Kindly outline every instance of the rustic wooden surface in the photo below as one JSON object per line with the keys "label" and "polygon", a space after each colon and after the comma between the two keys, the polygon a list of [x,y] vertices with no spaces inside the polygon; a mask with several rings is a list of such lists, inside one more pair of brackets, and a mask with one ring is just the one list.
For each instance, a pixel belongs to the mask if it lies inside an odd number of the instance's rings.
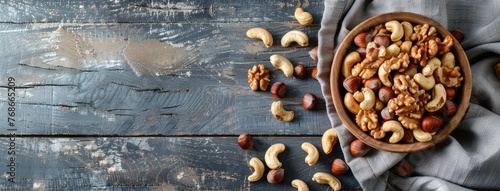
{"label": "rustic wooden surface", "polygon": [[[305,180],[312,190],[328,190],[328,186],[315,184],[311,179],[313,172],[330,170],[330,164],[334,159],[343,157],[338,144],[333,154],[320,156],[320,161],[312,168],[304,163],[305,152],[299,146],[307,140],[320,148],[320,135],[331,126],[326,113],[318,82],[311,78],[299,79],[285,77],[282,72],[273,68],[269,61],[269,55],[279,54],[288,58],[295,64],[304,64],[309,72],[316,65],[307,52],[317,45],[317,34],[323,10],[323,2],[317,1],[185,1],[103,1],[97,2],[77,0],[65,1],[18,0],[0,3],[0,41],[3,47],[0,53],[0,104],[2,120],[0,153],[4,156],[0,162],[5,179],[0,179],[1,190],[248,190],[293,189],[289,182],[295,178]],[[275,120],[270,113],[270,105],[275,99],[267,92],[253,92],[247,84],[247,69],[256,64],[262,64],[271,69],[271,82],[282,81],[288,85],[288,96],[282,100],[286,108],[295,111],[296,119],[289,124]],[[283,160],[286,173],[285,182],[273,186],[264,179],[253,184],[245,180],[252,171],[247,162],[253,156],[263,159],[266,147],[277,142],[283,142],[288,148],[279,158]],[[310,36],[310,47],[294,46],[284,48],[279,45],[280,37],[292,29],[304,31]],[[273,34],[275,47],[267,48],[260,41],[247,38],[244,33],[251,27],[265,27]],[[301,27],[292,16],[296,7],[301,7],[315,15],[313,26]],[[241,150],[236,143],[237,136],[245,131],[256,136],[256,150]],[[320,97],[320,106],[314,111],[302,110],[301,97],[310,91]],[[358,184],[350,173],[338,176],[344,185],[343,190],[358,190]],[[10,94],[15,89],[15,116],[9,114]],[[11,174],[10,164],[15,164],[15,179]]]}

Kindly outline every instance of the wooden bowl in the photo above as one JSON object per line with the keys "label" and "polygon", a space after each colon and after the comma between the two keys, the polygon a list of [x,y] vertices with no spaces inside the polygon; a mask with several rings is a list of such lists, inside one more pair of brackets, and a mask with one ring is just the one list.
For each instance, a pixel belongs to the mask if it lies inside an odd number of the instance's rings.
{"label": "wooden bowl", "polygon": [[461,69],[461,73],[463,78],[462,85],[458,90],[454,100],[457,110],[456,114],[453,117],[446,119],[444,126],[434,135],[430,141],[426,142],[420,142],[416,141],[413,143],[391,143],[381,140],[377,140],[359,128],[355,122],[354,117],[347,109],[344,105],[343,100],[345,91],[342,85],[341,65],[345,57],[355,46],[353,42],[356,35],[364,31],[368,31],[377,25],[385,23],[392,20],[403,21],[408,21],[414,25],[426,23],[437,28],[438,37],[443,38],[447,35],[450,35],[450,32],[438,23],[424,16],[412,13],[404,12],[393,12],[372,17],[359,24],[350,31],[338,47],[332,65],[330,77],[332,97],[336,110],[342,121],[347,128],[352,134],[363,142],[372,147],[381,150],[393,152],[414,152],[423,150],[432,146],[441,141],[453,131],[463,118],[468,108],[471,94],[472,82],[472,76],[469,63],[465,53],[459,42],[455,38],[451,51],[455,54],[456,63]]}

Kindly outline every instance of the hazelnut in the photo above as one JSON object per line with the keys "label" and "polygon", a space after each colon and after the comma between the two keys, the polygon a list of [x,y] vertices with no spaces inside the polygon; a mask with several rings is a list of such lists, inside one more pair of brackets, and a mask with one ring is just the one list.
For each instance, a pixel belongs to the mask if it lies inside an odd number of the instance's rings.
{"label": "hazelnut", "polygon": [[378,92],[381,87],[382,87],[382,83],[381,83],[380,79],[373,77],[365,81],[364,86],[365,87],[370,89],[375,92]]}
{"label": "hazelnut", "polygon": [[444,121],[442,117],[437,115],[427,115],[429,116],[425,116],[422,120],[422,122],[421,126],[423,131],[430,133],[434,133],[435,132],[443,125]]}
{"label": "hazelnut", "polygon": [[298,64],[298,65],[294,67],[294,74],[293,74],[296,78],[301,79],[303,79],[306,75],[306,69],[304,65],[300,64]]}
{"label": "hazelnut", "polygon": [[285,84],[282,82],[277,82],[273,84],[270,90],[270,94],[271,93],[273,97],[278,98],[283,98],[285,97],[287,93],[287,89]]}
{"label": "hazelnut", "polygon": [[308,52],[310,56],[314,61],[316,64],[318,60],[318,51],[317,53],[318,49],[318,46],[315,47],[311,50]]}
{"label": "hazelnut", "polygon": [[456,94],[456,90],[454,88],[446,87],[445,89],[446,93],[446,97],[448,100],[452,100],[455,96]]}
{"label": "hazelnut", "polygon": [[390,44],[391,40],[389,36],[383,34],[379,34],[377,35],[373,38],[373,42],[377,45],[379,46],[383,46],[387,48]]}
{"label": "hazelnut", "polygon": [[357,91],[360,86],[361,82],[362,79],[360,77],[356,76],[349,76],[351,77],[347,77],[344,81],[343,79],[343,85],[345,89],[349,92],[353,93]]}
{"label": "hazelnut", "polygon": [[412,169],[412,165],[405,159],[402,160],[396,164],[393,168],[394,173],[402,177],[406,177],[410,175],[413,171]]}
{"label": "hazelnut", "polygon": [[499,63],[495,65],[495,69],[496,75],[500,80],[500,63]]}
{"label": "hazelnut", "polygon": [[349,166],[342,160],[343,159],[337,158],[332,163],[331,169],[332,173],[336,175],[340,175],[343,174],[349,170]]}
{"label": "hazelnut", "polygon": [[351,141],[350,147],[350,151],[351,155],[355,156],[356,157],[360,157],[365,155],[371,148],[360,140],[358,139],[357,139],[352,142]]}
{"label": "hazelnut", "polygon": [[391,99],[393,99],[395,97],[394,92],[390,87],[387,87],[385,86],[381,88],[380,89],[378,93],[378,96],[381,102],[386,103]]}
{"label": "hazelnut", "polygon": [[365,48],[367,45],[367,41],[366,43],[365,38],[367,34],[367,32],[362,32],[355,36],[354,41],[354,42],[357,46],[361,48]]}
{"label": "hazelnut", "polygon": [[410,64],[409,65],[405,71],[404,74],[410,76],[410,78],[413,78],[414,75],[418,73],[418,69],[416,65],[412,63]]}
{"label": "hazelnut", "polygon": [[446,116],[449,117],[454,116],[456,113],[456,106],[454,102],[450,100],[447,100],[444,107],[446,112]]}
{"label": "hazelnut", "polygon": [[284,177],[284,169],[280,168],[278,169],[270,170],[267,175],[267,179],[269,183],[273,184],[277,184],[283,181]]}
{"label": "hazelnut", "polygon": [[311,72],[311,76],[313,79],[317,79],[317,67],[313,67]]}
{"label": "hazelnut", "polygon": [[304,95],[302,99],[302,105],[305,110],[313,110],[315,109],[317,104],[318,104],[317,98],[314,94],[310,93],[308,93]]}
{"label": "hazelnut", "polygon": [[388,121],[393,119],[395,118],[395,114],[392,112],[390,112],[388,107],[386,107],[382,109],[380,113],[381,116],[384,121]]}
{"label": "hazelnut", "polygon": [[401,141],[405,143],[413,143],[414,141],[414,139],[413,130],[412,130],[405,128],[404,131],[404,135]]}
{"label": "hazelnut", "polygon": [[366,58],[366,48],[361,48],[361,47],[357,49],[356,48],[356,52],[358,52],[361,58],[362,59]]}
{"label": "hazelnut", "polygon": [[238,138],[238,144],[241,148],[246,150],[251,149],[253,149],[254,142],[253,139],[250,134],[246,133],[242,133],[244,134],[240,134]]}
{"label": "hazelnut", "polygon": [[455,30],[451,32],[452,36],[456,38],[455,39],[459,42],[460,42],[464,39],[464,35],[463,35],[462,31],[458,30]]}

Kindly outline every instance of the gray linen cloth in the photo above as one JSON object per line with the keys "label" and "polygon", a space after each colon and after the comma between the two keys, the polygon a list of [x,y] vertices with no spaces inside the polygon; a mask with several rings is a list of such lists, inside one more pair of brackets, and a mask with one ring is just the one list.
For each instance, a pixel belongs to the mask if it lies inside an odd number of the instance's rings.
{"label": "gray linen cloth", "polygon": [[[325,0],[325,8],[319,33],[319,47],[318,76],[326,102],[328,114],[334,129],[338,132],[340,145],[347,161],[354,175],[364,190],[500,190],[500,101],[495,99],[500,99],[500,81],[496,76],[493,69],[495,64],[500,62],[500,0],[476,1],[389,1],[385,0],[365,1]],[[331,65],[336,47],[350,30],[359,23],[368,18],[380,14],[395,11],[403,11],[421,14],[437,21],[449,30],[459,29],[464,32],[465,38],[461,43],[470,61],[473,77],[473,87],[469,110],[463,120],[454,132],[443,141],[435,146],[420,152],[412,153],[393,153],[372,149],[365,157],[352,157],[349,152],[349,143],[356,138],[343,126],[336,112],[331,97],[329,80]],[[389,170],[404,157],[414,166],[414,173],[409,177],[400,177]]]}

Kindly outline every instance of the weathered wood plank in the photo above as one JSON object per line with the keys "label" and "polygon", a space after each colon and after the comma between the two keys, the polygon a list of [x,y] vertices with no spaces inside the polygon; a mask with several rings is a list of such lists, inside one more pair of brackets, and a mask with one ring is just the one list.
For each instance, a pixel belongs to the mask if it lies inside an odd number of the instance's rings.
{"label": "weathered wood plank", "polygon": [[69,1],[49,0],[45,1],[27,0],[21,0],[19,1],[5,1],[0,4],[0,22],[27,23],[154,23],[219,22],[245,23],[252,22],[294,22],[293,13],[296,7],[301,7],[314,14],[315,24],[319,24],[323,9],[323,2],[319,1],[264,1],[260,0],[242,1],[237,2],[229,0],[208,1],[204,0],[180,0],[172,1],[168,0],[152,1],[136,1],[132,0],[118,1]]}
{"label": "weathered wood plank", "polygon": [[[13,46],[0,53],[1,58],[0,65],[5,69],[0,74],[0,108],[5,112],[7,108],[7,77],[16,78],[17,95],[16,100],[18,134],[41,135],[63,134],[72,135],[189,135],[238,134],[242,132],[257,134],[298,134],[317,135],[330,125],[323,106],[312,112],[303,110],[300,103],[303,94],[310,92],[322,97],[318,82],[310,78],[302,80],[285,77],[282,72],[272,67],[269,61],[269,55],[278,54],[286,56],[295,64],[302,63],[310,70],[315,65],[307,52],[317,44],[317,27],[302,28],[310,37],[310,47],[293,46],[286,48],[279,46],[279,39],[283,34],[297,27],[284,24],[269,23],[263,24],[235,24],[225,23],[201,24],[83,24],[68,25],[48,24],[5,24],[0,24],[0,41]],[[288,85],[289,95],[283,100],[287,108],[295,111],[297,116],[293,123],[277,122],[270,114],[270,105],[275,99],[269,93],[251,91],[247,82],[247,70],[255,64],[264,64],[272,70],[271,82],[282,81]],[[275,46],[267,49],[260,41],[246,38],[245,31],[254,26],[267,27],[276,37]],[[5,128],[0,133],[8,134]]]}
{"label": "weathered wood plank", "polygon": [[[321,149],[320,137],[262,137],[256,136],[255,150],[242,150],[236,143],[236,137],[197,137],[193,138],[185,137],[131,137],[117,138],[111,137],[105,138],[79,137],[63,138],[24,138],[16,137],[12,142],[8,137],[0,138],[1,146],[0,151],[4,156],[0,162],[1,170],[5,177],[0,180],[1,190],[104,190],[257,190],[268,190],[275,189],[292,190],[290,181],[297,178],[304,180],[311,190],[329,190],[327,186],[317,184],[310,179],[315,172],[322,171],[329,172],[331,163],[334,159],[343,157],[338,144],[331,155],[320,154],[320,159],[318,163],[310,167],[303,161],[306,154],[299,146],[307,140]],[[277,185],[271,185],[264,179],[254,183],[245,180],[253,171],[247,163],[251,157],[257,157],[263,160],[265,152],[270,145],[276,143],[282,143],[286,145],[286,150],[278,156],[282,163],[286,173],[284,181]],[[357,189],[359,185],[349,172],[343,175],[335,176],[342,181],[343,190],[350,190]],[[16,154],[7,154],[13,150]],[[13,145],[10,151],[8,145]],[[9,157],[15,157],[12,162]],[[10,177],[14,183],[9,182]],[[11,172],[10,167],[14,167]]]}

